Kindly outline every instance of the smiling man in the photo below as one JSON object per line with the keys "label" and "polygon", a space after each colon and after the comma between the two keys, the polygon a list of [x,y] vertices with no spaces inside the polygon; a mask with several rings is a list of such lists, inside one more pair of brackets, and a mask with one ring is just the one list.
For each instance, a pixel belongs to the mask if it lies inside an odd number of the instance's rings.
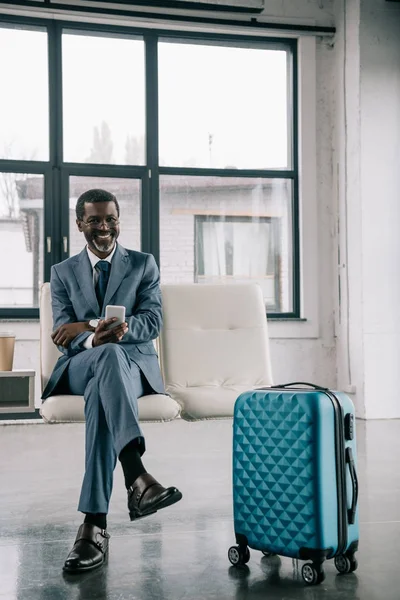
{"label": "smiling man", "polygon": [[[82,252],[51,268],[51,292],[54,328],[52,339],[62,352],[42,396],[44,400],[51,395],[65,393],[83,395],[85,400],[86,440],[85,470],[78,510],[85,514],[84,522],[80,527],[73,547],[64,565],[64,570],[73,573],[83,572],[102,566],[108,553],[107,513],[113,485],[113,473],[118,457],[122,465],[128,497],[128,509],[131,521],[149,515],[180,500],[182,495],[176,487],[165,488],[146,471],[141,459],[145,449],[145,441],[139,424],[137,399],[143,395],[165,392],[157,357],[152,341],[158,336],[162,322],[162,311],[158,268],[152,255],[125,249],[117,243],[120,230],[120,211],[118,201],[114,195],[104,190],[92,189],[79,196],[76,206],[77,227],[88,243]],[[104,320],[106,304],[123,305],[126,309],[126,322],[111,329],[107,328],[114,319]]]}

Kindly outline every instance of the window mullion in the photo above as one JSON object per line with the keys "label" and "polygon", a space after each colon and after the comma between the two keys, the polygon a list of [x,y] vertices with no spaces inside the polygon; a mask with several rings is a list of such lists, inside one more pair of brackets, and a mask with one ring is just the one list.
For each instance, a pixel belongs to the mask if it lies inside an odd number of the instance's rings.
{"label": "window mullion", "polygon": [[[45,254],[46,258],[45,267],[46,280],[49,279],[51,265],[60,262],[64,257],[62,242],[63,236],[68,235],[68,221],[65,217],[63,206],[69,199],[62,196],[62,182],[61,171],[63,155],[62,95],[62,57],[61,42],[62,28],[58,23],[53,22],[48,25],[48,57],[49,79],[49,134],[50,156],[50,173],[49,177],[46,209],[50,214],[46,219],[46,225],[50,227],[45,236]],[[48,236],[51,240],[51,252],[47,244]]]}
{"label": "window mullion", "polygon": [[149,35],[145,37],[146,91],[146,143],[147,185],[143,185],[142,202],[142,250],[153,254],[158,265],[160,261],[159,220],[159,161],[158,138],[159,134],[158,119],[158,39],[156,35]]}

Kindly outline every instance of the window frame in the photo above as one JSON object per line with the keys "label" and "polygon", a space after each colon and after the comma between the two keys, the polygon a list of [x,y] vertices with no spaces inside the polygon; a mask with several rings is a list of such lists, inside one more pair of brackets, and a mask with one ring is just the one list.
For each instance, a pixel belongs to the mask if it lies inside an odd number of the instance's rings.
{"label": "window frame", "polygon": [[[226,33],[196,32],[157,28],[135,27],[18,16],[0,14],[0,27],[8,25],[46,28],[48,37],[49,112],[49,161],[0,160],[0,171],[44,175],[44,266],[43,281],[49,281],[51,266],[67,258],[69,245],[68,217],[68,180],[70,175],[138,178],[142,179],[142,250],[153,254],[158,264],[160,255],[159,190],[159,175],[210,175],[224,177],[237,177],[290,179],[292,183],[292,311],[287,313],[268,313],[268,319],[298,320],[301,316],[299,197],[298,80],[298,38],[279,38],[264,34],[244,35]],[[162,167],[158,165],[158,41],[166,39],[182,41],[243,43],[260,47],[286,49],[289,63],[288,110],[290,117],[288,121],[291,137],[292,159],[290,169],[238,169]],[[62,78],[61,38],[63,30],[87,32],[102,35],[112,35],[125,34],[142,37],[145,45],[146,143],[146,165],[97,165],[89,163],[70,163],[63,161]],[[0,319],[38,319],[39,308],[22,308],[0,307]],[[48,253],[47,241],[50,237],[52,244]],[[66,235],[68,240],[67,249],[63,241]]]}

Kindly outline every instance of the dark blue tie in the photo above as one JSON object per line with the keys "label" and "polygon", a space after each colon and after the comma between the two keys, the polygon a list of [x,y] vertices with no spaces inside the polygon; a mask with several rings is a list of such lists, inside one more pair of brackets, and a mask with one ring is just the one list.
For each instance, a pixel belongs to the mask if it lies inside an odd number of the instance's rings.
{"label": "dark blue tie", "polygon": [[98,280],[95,289],[97,298],[99,305],[101,313],[102,309],[106,292],[108,282],[109,278],[111,265],[108,261],[100,260],[95,266],[99,274]]}

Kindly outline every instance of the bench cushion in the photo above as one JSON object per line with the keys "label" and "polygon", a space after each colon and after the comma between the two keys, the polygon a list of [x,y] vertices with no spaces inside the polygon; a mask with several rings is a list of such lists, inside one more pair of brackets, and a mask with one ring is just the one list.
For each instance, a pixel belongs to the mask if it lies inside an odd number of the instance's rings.
{"label": "bench cushion", "polygon": [[160,357],[166,390],[182,407],[181,416],[188,420],[232,416],[235,400],[241,392],[258,387],[272,384],[266,312],[261,289],[257,284],[238,284],[220,285],[181,284],[162,286],[164,323],[160,338]]}
{"label": "bench cushion", "polygon": [[[83,396],[71,395],[56,395],[48,398],[41,406],[40,413],[44,421],[48,423],[75,422],[84,422],[84,400]],[[138,399],[139,418],[141,422],[146,421],[171,421],[179,415],[179,406],[173,399],[168,396],[160,394],[155,394],[142,397]]]}

